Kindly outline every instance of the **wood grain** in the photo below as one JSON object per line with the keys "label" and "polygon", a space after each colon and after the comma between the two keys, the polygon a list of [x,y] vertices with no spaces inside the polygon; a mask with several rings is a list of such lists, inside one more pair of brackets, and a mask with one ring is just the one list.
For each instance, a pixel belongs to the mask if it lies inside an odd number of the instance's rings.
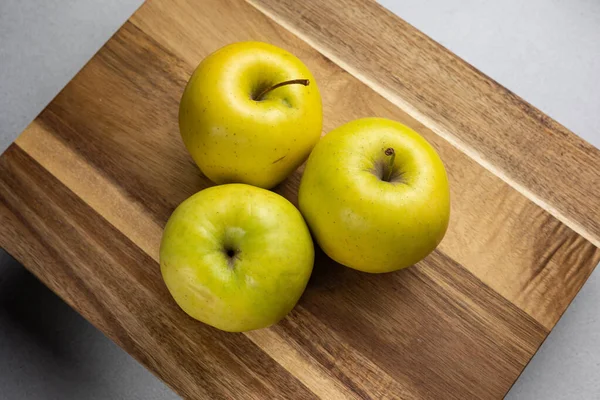
{"label": "wood grain", "polygon": [[[158,263],[38,164],[17,145],[13,145],[0,160],[2,237],[29,238],[9,243],[9,250],[42,280],[100,329],[183,395],[190,398],[311,398],[307,388],[322,398],[409,398],[440,397],[452,386],[452,398],[501,396],[548,332],[522,311],[488,288],[440,251],[416,267],[392,276],[362,274],[336,264],[322,254],[318,256],[315,273],[300,304],[292,314],[276,327],[243,335],[226,334],[194,321],[174,305],[161,280]],[[160,238],[160,230],[150,224],[146,233]]]}
{"label": "wood grain", "polygon": [[[597,257],[593,246],[520,194],[434,133],[359,81],[287,32],[279,28],[254,10],[236,2],[232,3],[238,12],[223,14],[217,5],[208,6],[204,13],[212,21],[220,21],[221,28],[204,32],[200,35],[194,34],[197,22],[193,2],[178,2],[183,16],[170,14],[167,6],[161,2],[150,2],[131,18],[132,23],[151,36],[159,45],[172,51],[175,57],[195,66],[207,54],[230,42],[254,39],[265,40],[288,49],[308,63],[320,86],[326,105],[324,112],[324,132],[358,117],[379,116],[399,120],[423,134],[439,151],[450,175],[452,194],[452,228],[442,244],[442,249],[490,286],[529,313],[548,328],[553,326],[579,289],[595,265],[588,265],[585,260]],[[300,174],[291,177],[279,191],[294,200]],[[256,18],[264,20],[265,24],[259,33],[250,23],[243,29],[236,29],[241,20],[252,21]],[[566,259],[573,256],[584,258],[582,263]],[[540,236],[554,247],[537,242]],[[489,212],[494,208],[503,212]]]}
{"label": "wood grain", "polygon": [[[570,228],[474,160],[415,119],[247,3],[239,0],[168,1],[150,0],[133,16],[18,139],[0,160],[0,243],[67,302],[186,398],[499,398],[506,392],[600,259],[600,251]],[[308,65],[320,86],[324,105],[324,132],[352,119],[372,115],[394,118],[418,130],[436,147],[447,167],[451,183],[453,204],[450,229],[439,250],[413,268],[393,274],[367,275],[343,268],[318,252],[314,275],[298,307],[280,325],[238,336],[223,333],[189,319],[169,297],[158,271],[158,246],[163,225],[174,208],[188,196],[212,184],[198,170],[182,145],[177,126],[178,102],[186,82],[197,63],[209,53],[230,42],[250,39],[267,41],[292,51]],[[295,203],[301,168],[276,189]]]}
{"label": "wood grain", "polygon": [[520,98],[477,70],[425,35],[372,0],[297,1],[293,0],[247,0],[252,4],[344,68],[461,150],[593,243],[600,247],[600,151],[571,132]]}

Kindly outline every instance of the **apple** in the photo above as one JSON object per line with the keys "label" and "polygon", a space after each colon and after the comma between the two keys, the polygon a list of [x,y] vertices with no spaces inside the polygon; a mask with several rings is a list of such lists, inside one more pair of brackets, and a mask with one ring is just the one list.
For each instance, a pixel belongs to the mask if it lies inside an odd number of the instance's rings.
{"label": "apple", "polygon": [[320,137],[322,128],[322,109],[321,98],[314,77],[305,65],[291,53],[272,45],[259,42],[242,42],[226,46],[208,56],[200,63],[187,84],[180,103],[179,116],[180,132],[186,147],[199,168],[209,179],[218,184],[239,182],[265,188],[272,188],[283,180],[304,162]]}
{"label": "apple", "polygon": [[299,207],[316,241],[329,257],[341,264],[362,271],[376,273],[389,272],[407,267],[424,258],[442,241],[448,225],[450,210],[450,198],[448,180],[442,161],[431,145],[415,131],[397,122],[380,118],[367,118],[353,121],[330,132],[315,147],[308,160],[299,188]]}
{"label": "apple", "polygon": [[302,295],[311,274],[314,258],[313,243],[308,229],[299,211],[282,196],[263,189],[243,184],[229,184],[205,189],[190,197],[179,205],[169,219],[164,230],[160,247],[160,266],[162,275],[168,289],[178,305],[190,316],[219,329],[232,332],[246,331],[266,327],[279,321],[292,309]]}

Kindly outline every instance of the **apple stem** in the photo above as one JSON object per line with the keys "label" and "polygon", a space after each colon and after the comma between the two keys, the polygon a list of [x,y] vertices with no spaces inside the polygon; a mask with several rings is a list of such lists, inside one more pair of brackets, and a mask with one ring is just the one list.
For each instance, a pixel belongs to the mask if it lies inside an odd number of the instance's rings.
{"label": "apple stem", "polygon": [[271,91],[278,88],[282,86],[293,84],[300,84],[306,86],[308,86],[310,82],[308,79],[294,79],[292,80],[284,81],[269,87],[262,91],[259,95],[254,98],[255,101],[261,101],[264,96]]}
{"label": "apple stem", "polygon": [[393,169],[395,158],[395,152],[393,148],[387,148],[385,151],[385,155],[389,157],[388,160],[388,167],[386,171],[385,181],[390,182],[391,176],[392,178]]}

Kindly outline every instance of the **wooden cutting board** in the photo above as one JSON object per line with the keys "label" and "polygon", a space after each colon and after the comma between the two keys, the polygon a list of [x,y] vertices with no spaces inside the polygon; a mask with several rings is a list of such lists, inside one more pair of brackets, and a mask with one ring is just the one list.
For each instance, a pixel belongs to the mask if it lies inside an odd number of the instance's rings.
{"label": "wooden cutting board", "polygon": [[[0,244],[63,299],[185,398],[445,398],[501,398],[508,390],[599,261],[600,225],[600,152],[375,3],[365,0],[296,1],[292,0],[149,0],[115,35],[0,158]],[[275,327],[243,334],[226,334],[189,318],[174,304],[159,275],[158,249],[162,228],[173,209],[188,196],[211,185],[188,156],[178,133],[178,103],[185,84],[196,65],[211,52],[229,43],[244,40],[264,40],[293,52],[309,66],[320,85],[324,104],[324,133],[357,117],[378,116],[399,120],[417,130],[436,147],[447,167],[452,191],[452,214],[449,231],[438,250],[414,267],[391,274],[371,275],[343,268],[318,251],[314,272],[304,296],[292,313]],[[276,189],[294,203],[302,168]]]}

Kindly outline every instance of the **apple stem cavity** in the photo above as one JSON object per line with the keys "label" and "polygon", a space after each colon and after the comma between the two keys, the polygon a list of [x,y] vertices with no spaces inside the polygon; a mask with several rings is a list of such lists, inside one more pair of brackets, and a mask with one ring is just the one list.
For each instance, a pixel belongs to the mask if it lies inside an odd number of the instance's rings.
{"label": "apple stem cavity", "polygon": [[310,85],[310,81],[307,79],[295,79],[291,80],[285,81],[271,86],[263,90],[259,95],[254,98],[255,101],[261,101],[265,95],[273,90],[286,85],[296,84],[300,84],[306,86]]}
{"label": "apple stem cavity", "polygon": [[395,152],[393,148],[388,148],[385,150],[385,154],[388,158],[388,167],[384,178],[385,181],[390,182],[392,176],[395,159]]}
{"label": "apple stem cavity", "polygon": [[239,251],[235,249],[231,248],[225,248],[224,251],[225,255],[227,259],[228,266],[232,269],[234,269],[235,265],[235,261],[237,260]]}

